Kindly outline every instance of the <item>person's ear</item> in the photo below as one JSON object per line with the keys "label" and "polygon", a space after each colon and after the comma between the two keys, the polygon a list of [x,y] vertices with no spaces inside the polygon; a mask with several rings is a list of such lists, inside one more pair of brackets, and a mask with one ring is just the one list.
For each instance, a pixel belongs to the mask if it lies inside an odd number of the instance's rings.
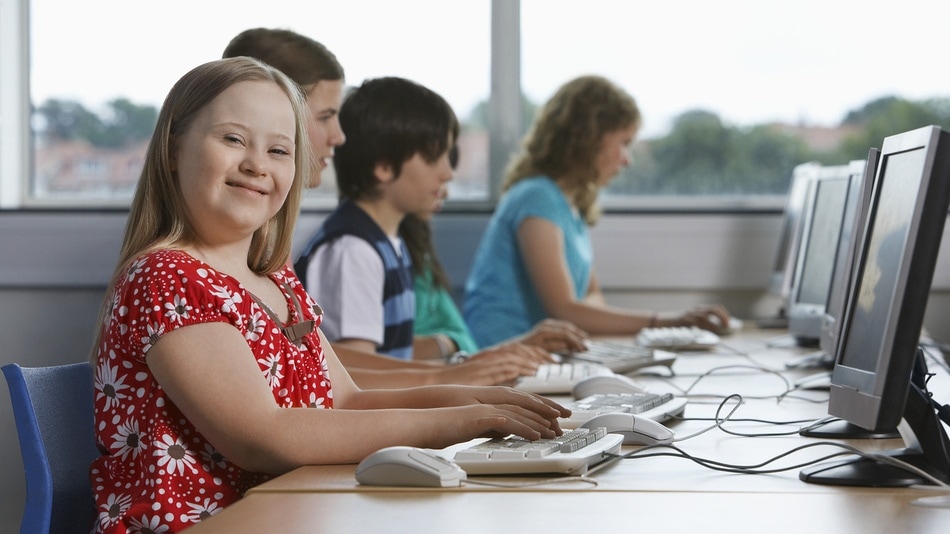
{"label": "person's ear", "polygon": [[392,165],[388,163],[380,162],[374,166],[374,174],[380,183],[387,183],[393,181],[395,178],[395,173]]}

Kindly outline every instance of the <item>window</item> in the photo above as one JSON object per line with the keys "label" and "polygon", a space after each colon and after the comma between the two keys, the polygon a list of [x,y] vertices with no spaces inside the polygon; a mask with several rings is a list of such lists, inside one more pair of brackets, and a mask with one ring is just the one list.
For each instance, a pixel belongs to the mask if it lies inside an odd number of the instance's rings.
{"label": "window", "polygon": [[[917,0],[882,6],[854,0],[837,1],[811,0],[783,3],[743,0],[660,2],[540,0],[521,0],[523,57],[522,84],[529,102],[544,102],[562,82],[582,74],[601,74],[620,84],[636,98],[644,116],[644,128],[633,151],[634,164],[612,182],[605,205],[732,206],[762,205],[763,195],[774,203],[787,192],[793,166],[813,159],[828,164],[845,164],[852,159],[864,159],[870,146],[879,146],[885,136],[930,124],[950,125],[950,77],[937,75],[946,48],[944,36],[950,5]],[[932,57],[920,57],[919,50],[929,50]]]}
{"label": "window", "polygon": [[[924,0],[909,0],[885,10],[868,8],[866,2],[805,0],[789,5],[751,0],[663,2],[528,0],[453,1],[428,0],[320,2],[236,0],[225,4],[177,0],[151,4],[113,0],[77,1],[0,2],[0,42],[3,52],[0,85],[0,206],[127,206],[155,115],[170,85],[192,66],[219,57],[230,37],[254,26],[289,28],[325,43],[341,60],[351,85],[375,76],[400,75],[421,82],[446,97],[463,121],[462,159],[449,196],[455,201],[493,201],[502,166],[537,109],[560,84],[579,74],[598,73],[614,80],[636,98],[645,116],[644,128],[632,150],[635,163],[613,181],[604,198],[607,208],[781,207],[793,165],[811,160],[834,165],[861,158],[885,136],[927,124],[950,127],[950,79],[921,66],[938,63],[949,6]],[[490,124],[487,103],[492,86],[492,48],[515,42],[505,52],[518,64],[525,122],[514,137]],[[309,207],[330,206],[336,197],[331,176],[305,202]],[[520,25],[492,25],[492,11],[520,14]],[[902,51],[913,42],[915,49],[932,49],[935,57],[907,61]],[[889,76],[872,75],[881,64],[887,64]]]}
{"label": "window", "polygon": [[[437,91],[447,99],[464,122],[489,95],[489,2],[481,1],[448,4],[437,0],[424,0],[311,3],[288,0],[236,0],[228,3],[167,0],[146,8],[141,3],[118,0],[93,0],[89,2],[34,0],[29,4],[33,149],[30,180],[25,195],[32,204],[127,205],[134,189],[147,141],[165,94],[177,79],[193,66],[220,57],[231,37],[250,27],[286,28],[314,38],[327,46],[344,66],[348,84],[359,84],[366,78],[394,75],[410,78]],[[478,159],[487,159],[484,128],[466,129],[466,154],[452,196],[483,198],[488,194],[484,178],[479,185],[471,176],[488,174]],[[336,199],[332,175],[305,201],[312,206],[327,205]]]}

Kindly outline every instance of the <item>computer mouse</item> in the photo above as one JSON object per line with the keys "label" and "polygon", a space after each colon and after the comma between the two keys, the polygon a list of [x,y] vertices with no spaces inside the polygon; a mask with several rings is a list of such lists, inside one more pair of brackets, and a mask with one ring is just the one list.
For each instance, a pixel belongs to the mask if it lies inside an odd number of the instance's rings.
{"label": "computer mouse", "polygon": [[648,418],[629,413],[616,412],[597,415],[583,423],[580,427],[587,428],[605,427],[608,433],[624,435],[623,444],[650,445],[672,443],[674,436],[673,431],[660,423]]}
{"label": "computer mouse", "polygon": [[627,393],[643,393],[647,391],[632,379],[624,375],[616,374],[608,375],[596,375],[581,380],[574,385],[572,389],[572,396],[576,399],[581,399],[596,394]]}
{"label": "computer mouse", "polygon": [[460,486],[467,476],[465,471],[454,463],[424,449],[405,446],[391,446],[379,450],[371,454],[358,464],[355,474],[357,480],[360,484],[374,486],[452,487]]}

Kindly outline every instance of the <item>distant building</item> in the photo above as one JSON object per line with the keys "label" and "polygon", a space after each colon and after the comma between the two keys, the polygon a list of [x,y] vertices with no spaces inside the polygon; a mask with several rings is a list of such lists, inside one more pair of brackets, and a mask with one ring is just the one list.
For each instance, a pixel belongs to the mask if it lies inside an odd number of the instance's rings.
{"label": "distant building", "polygon": [[787,135],[799,138],[804,142],[809,149],[818,152],[832,152],[840,147],[845,138],[859,132],[860,128],[853,126],[839,126],[831,127],[810,125],[779,123],[770,123],[768,127]]}
{"label": "distant building", "polygon": [[55,196],[59,195],[80,196],[106,196],[111,197],[132,196],[144,163],[144,157],[148,142],[144,141],[119,149],[96,147],[84,140],[36,143],[34,157],[34,194],[40,196]]}

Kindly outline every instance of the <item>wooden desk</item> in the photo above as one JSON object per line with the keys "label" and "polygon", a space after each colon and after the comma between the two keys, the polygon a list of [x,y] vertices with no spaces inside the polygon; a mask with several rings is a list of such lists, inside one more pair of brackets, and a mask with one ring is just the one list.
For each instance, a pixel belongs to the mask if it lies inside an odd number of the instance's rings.
{"label": "wooden desk", "polygon": [[397,534],[444,533],[458,534],[567,532],[616,533],[753,533],[774,534],[831,533],[853,534],[902,533],[927,534],[945,533],[950,522],[950,510],[918,507],[910,504],[916,491],[901,492],[847,491],[825,494],[794,493],[636,492],[494,492],[442,493],[407,491],[352,493],[255,493],[192,528],[188,533],[284,533],[288,534],[381,532]]}
{"label": "wooden desk", "polygon": [[[931,488],[870,489],[812,485],[799,481],[797,468],[765,476],[717,472],[680,457],[653,457],[621,460],[594,474],[598,486],[568,480],[550,485],[510,489],[471,485],[451,489],[363,487],[355,483],[354,466],[305,466],[251,490],[243,500],[193,528],[189,532],[480,532],[499,531],[538,532],[571,527],[618,531],[803,532],[867,533],[886,532],[944,533],[950,523],[950,509],[914,505],[915,499],[950,495]],[[763,461],[799,446],[820,441],[795,434],[801,423],[826,416],[827,391],[788,392],[788,382],[814,371],[785,371],[784,362],[808,350],[775,345],[776,331],[747,331],[726,340],[729,350],[721,349],[715,354],[684,354],[673,364],[674,376],[639,377],[650,390],[688,393],[691,399],[683,420],[667,422],[680,440],[709,427],[721,402],[726,395],[742,394],[743,403],[724,427],[739,434],[789,434],[764,437],[736,436],[716,428],[676,444],[691,455],[744,466]],[[776,465],[787,466],[806,463],[838,451],[830,446],[805,450]],[[855,440],[848,442],[864,450],[884,450],[902,446],[901,440]],[[935,391],[950,395],[950,378],[943,372],[935,378]],[[784,425],[737,421],[756,418],[771,421],[799,421]],[[535,479],[527,477],[507,477],[502,480],[512,483]]]}

